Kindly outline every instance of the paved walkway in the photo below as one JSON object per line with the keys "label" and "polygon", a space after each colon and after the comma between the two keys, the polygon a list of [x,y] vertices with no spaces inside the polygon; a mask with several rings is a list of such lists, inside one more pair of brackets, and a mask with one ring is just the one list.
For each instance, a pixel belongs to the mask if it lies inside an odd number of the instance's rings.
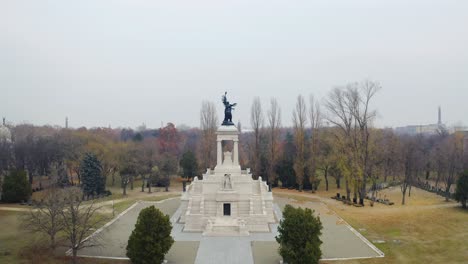
{"label": "paved walkway", "polygon": [[[281,258],[277,253],[278,245],[275,239],[278,224],[270,224],[271,233],[253,233],[249,236],[243,237],[206,237],[199,233],[192,233],[182,232],[183,225],[176,222],[181,214],[179,198],[172,198],[158,202],[139,202],[113,222],[109,224],[98,235],[103,242],[103,246],[98,248],[89,248],[79,251],[79,255],[118,259],[125,258],[125,249],[128,238],[134,227],[139,212],[145,207],[154,205],[165,213],[171,215],[171,221],[173,226],[172,235],[176,241],[167,256],[169,263],[188,264],[208,264],[212,263],[233,264],[259,264],[278,263]],[[298,205],[313,209],[319,214],[324,228],[321,238],[323,242],[322,246],[323,260],[343,260],[348,259],[382,257],[382,253],[366,239],[321,202],[304,202],[298,203],[292,199],[275,197],[275,204],[274,208],[277,219],[282,219],[281,211],[286,204]]]}
{"label": "paved walkway", "polygon": [[250,241],[242,237],[204,237],[200,243],[199,249],[196,257],[195,264],[221,264],[219,263],[228,264],[254,264],[251,247]]}
{"label": "paved walkway", "polygon": [[[275,237],[277,234],[277,230],[278,224],[270,224],[271,233],[253,233],[249,236],[243,237],[214,237],[204,236],[200,233],[192,233],[182,232],[183,224],[176,223],[181,213],[180,207],[171,217],[171,221],[173,226],[172,235],[176,241],[200,241],[199,247],[196,257],[195,264],[217,264],[221,263],[226,264],[254,264],[252,249],[252,241],[275,241]],[[276,204],[274,208],[277,219],[282,219],[282,214],[281,210]]]}

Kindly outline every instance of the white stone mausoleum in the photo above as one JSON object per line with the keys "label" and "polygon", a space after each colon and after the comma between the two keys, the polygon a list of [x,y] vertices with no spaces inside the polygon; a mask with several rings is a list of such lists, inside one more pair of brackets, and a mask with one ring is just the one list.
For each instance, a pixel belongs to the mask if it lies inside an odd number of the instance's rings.
{"label": "white stone mausoleum", "polygon": [[[212,236],[245,236],[252,232],[270,232],[270,224],[277,223],[273,211],[273,197],[266,183],[262,181],[261,177],[257,180],[253,180],[252,175],[249,170],[241,170],[239,162],[238,140],[239,130],[233,125],[223,125],[217,129],[217,165],[214,170],[208,169],[200,181],[197,176],[183,194],[181,200],[181,207],[182,213],[178,222],[184,224],[183,232],[203,232],[203,235]],[[223,152],[222,141],[232,141],[232,151]]]}

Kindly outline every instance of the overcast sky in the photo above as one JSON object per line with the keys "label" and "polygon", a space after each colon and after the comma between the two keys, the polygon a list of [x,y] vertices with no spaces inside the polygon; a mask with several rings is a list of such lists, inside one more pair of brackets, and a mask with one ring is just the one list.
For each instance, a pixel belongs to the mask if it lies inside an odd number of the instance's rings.
{"label": "overcast sky", "polygon": [[152,128],[171,121],[177,124],[199,126],[199,111],[202,99],[216,102],[220,120],[223,114],[221,95],[228,90],[228,100],[239,103],[234,113],[234,121],[249,127],[249,109],[254,96],[261,96],[265,110],[270,97],[277,97],[282,108],[283,124],[290,125],[292,111],[297,95],[324,97],[332,87],[366,79],[379,81],[383,88],[375,98],[374,105],[379,111],[378,127],[433,123],[437,122],[437,106],[442,105],[444,123],[451,124],[461,122],[468,126],[468,1],[430,0],[308,1],[203,0],[171,1],[139,0],[41,1],[1,0],[0,5],[0,114],[15,124],[26,122],[37,124],[63,125],[67,115],[71,127],[88,126],[135,127],[143,123]]}

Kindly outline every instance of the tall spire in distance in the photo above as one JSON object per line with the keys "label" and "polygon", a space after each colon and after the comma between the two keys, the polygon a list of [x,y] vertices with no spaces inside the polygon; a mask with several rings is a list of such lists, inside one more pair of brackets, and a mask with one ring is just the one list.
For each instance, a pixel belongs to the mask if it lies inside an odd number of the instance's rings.
{"label": "tall spire in distance", "polygon": [[438,125],[441,125],[442,123],[441,108],[439,105],[438,110]]}
{"label": "tall spire in distance", "polygon": [[3,126],[6,126],[5,116],[4,118],[3,116]]}
{"label": "tall spire in distance", "polygon": [[68,117],[66,117],[65,122],[65,128],[68,129]]}

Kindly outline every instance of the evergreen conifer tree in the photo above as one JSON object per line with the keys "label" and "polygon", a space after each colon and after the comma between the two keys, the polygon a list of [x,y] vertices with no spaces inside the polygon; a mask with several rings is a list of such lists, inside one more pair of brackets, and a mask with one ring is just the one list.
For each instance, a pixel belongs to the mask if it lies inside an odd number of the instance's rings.
{"label": "evergreen conifer tree", "polygon": [[290,205],[286,205],[283,214],[283,220],[281,220],[278,229],[279,235],[275,238],[280,245],[279,252],[285,262],[291,264],[314,264],[318,263],[322,253],[321,254],[320,246],[322,242],[319,237],[321,234],[322,225],[318,216],[314,218],[313,211],[307,208],[295,208]]}
{"label": "evergreen conifer tree", "polygon": [[31,195],[32,191],[31,189],[31,185],[29,182],[25,171],[21,170],[13,170],[6,176],[5,176],[2,187],[2,201],[7,202],[14,202],[27,201]]}
{"label": "evergreen conifer tree", "polygon": [[468,171],[465,171],[459,178],[457,181],[455,197],[456,200],[461,203],[463,208],[467,208],[468,192]]}
{"label": "evergreen conifer tree", "polygon": [[188,151],[184,153],[180,162],[180,166],[182,167],[183,177],[188,178],[192,178],[196,176],[198,169],[198,163],[196,158],[193,152],[189,150]]}
{"label": "evergreen conifer tree", "polygon": [[146,264],[161,263],[164,261],[164,257],[171,247],[174,242],[173,238],[171,236],[171,232],[172,226],[168,215],[164,215],[161,211],[152,206],[141,210],[136,223],[135,228],[129,238],[128,242],[126,255],[130,258],[131,262],[135,264]]}
{"label": "evergreen conifer tree", "polygon": [[80,172],[82,180],[82,184],[83,194],[88,197],[94,195],[103,193],[105,189],[104,182],[102,174],[102,167],[100,162],[94,154],[90,153],[86,153],[80,165]]}

